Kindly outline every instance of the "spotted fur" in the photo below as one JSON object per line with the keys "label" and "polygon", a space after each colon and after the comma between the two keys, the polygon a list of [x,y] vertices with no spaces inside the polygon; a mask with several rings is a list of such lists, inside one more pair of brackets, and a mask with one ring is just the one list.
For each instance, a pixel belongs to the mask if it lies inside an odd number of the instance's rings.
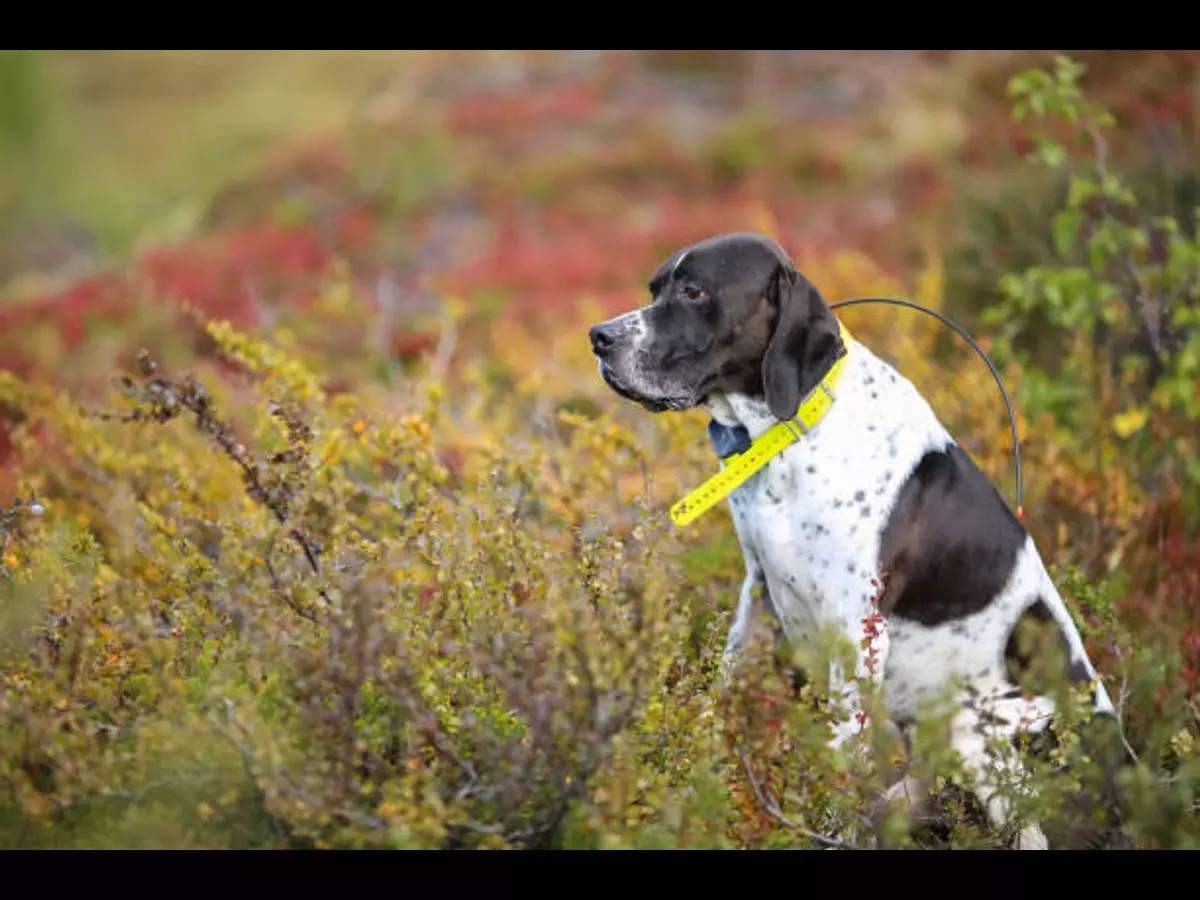
{"label": "spotted fur", "polygon": [[[1086,654],[1082,640],[1031,539],[991,484],[954,440],[913,385],[862,343],[842,348],[829,308],[777,245],[757,235],[733,235],[706,241],[672,256],[651,281],[653,304],[592,329],[603,376],[618,392],[656,411],[702,405],[721,426],[746,428],[752,440],[790,413],[842,351],[850,352],[829,412],[808,435],[782,452],[732,493],[729,500],[747,571],[724,651],[726,666],[734,666],[758,614],[775,616],[791,644],[804,647],[831,629],[859,645],[864,620],[877,607],[884,616],[873,675],[860,648],[856,675],[879,680],[890,717],[900,725],[915,720],[924,702],[956,690],[960,708],[953,721],[952,740],[974,776],[978,793],[995,824],[1006,823],[1009,809],[995,796],[994,770],[985,751],[986,738],[1044,729],[1054,708],[1049,696],[1025,696],[1014,682],[1031,662],[1015,636],[1018,622],[1033,620],[1055,628],[1072,678],[1093,682],[1096,710],[1110,713],[1113,707]],[[833,666],[830,687],[856,711],[859,702],[853,677]],[[1032,824],[1021,831],[1021,846],[1045,847],[1041,830]],[[834,743],[846,742],[861,727],[855,716],[835,729]]]}

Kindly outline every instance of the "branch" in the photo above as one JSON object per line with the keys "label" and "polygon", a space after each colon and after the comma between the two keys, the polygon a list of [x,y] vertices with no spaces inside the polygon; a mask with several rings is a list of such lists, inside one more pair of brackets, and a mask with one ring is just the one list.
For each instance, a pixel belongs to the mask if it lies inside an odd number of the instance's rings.
{"label": "branch", "polygon": [[[1160,354],[1162,349],[1161,328],[1161,311],[1155,311],[1151,309],[1146,289],[1136,269],[1128,255],[1122,254],[1119,263],[1132,284],[1133,292],[1132,298],[1123,294],[1126,304],[1139,319],[1144,330],[1147,348],[1150,352],[1152,369],[1157,372],[1161,369]],[[1095,123],[1089,123],[1086,128],[1093,141],[1096,153],[1096,164],[1101,183],[1100,204],[1103,215],[1107,218],[1113,218],[1104,191],[1103,185],[1108,176],[1107,161],[1107,144]]]}
{"label": "branch", "polygon": [[739,748],[738,752],[748,780],[761,807],[775,820],[788,827],[797,831],[810,840],[827,847],[842,849],[859,849],[854,846],[838,839],[819,834],[805,828],[784,815],[774,798],[755,779],[749,760],[744,750]]}
{"label": "branch", "polygon": [[[1126,738],[1124,730],[1124,707],[1128,692],[1127,691],[1128,676],[1127,672],[1122,674],[1121,686],[1119,691],[1117,708],[1116,712],[1118,731],[1122,743],[1127,751],[1136,763],[1140,763],[1140,759]],[[1124,657],[1119,645],[1115,645],[1114,649],[1124,668]]]}

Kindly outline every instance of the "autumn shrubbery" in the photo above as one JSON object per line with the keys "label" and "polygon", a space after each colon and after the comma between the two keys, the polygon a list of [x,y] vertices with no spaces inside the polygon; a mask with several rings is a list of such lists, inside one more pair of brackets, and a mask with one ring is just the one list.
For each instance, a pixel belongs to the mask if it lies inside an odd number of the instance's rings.
{"label": "autumn shrubbery", "polygon": [[[819,680],[799,687],[765,638],[743,680],[728,694],[715,670],[738,577],[739,553],[722,514],[683,535],[664,527],[666,503],[711,464],[691,417],[611,416],[603,386],[575,380],[568,395],[550,385],[584,361],[566,350],[538,376],[515,380],[502,352],[441,379],[413,371],[399,396],[330,394],[300,355],[212,322],[202,328],[211,348],[195,374],[170,373],[144,354],[99,407],[81,410],[67,396],[4,376],[0,399],[18,422],[14,447],[24,461],[20,504],[4,513],[3,767],[7,789],[0,834],[6,846],[84,846],[631,847],[994,845],[1008,839],[985,828],[934,717],[910,751],[885,729],[868,731],[867,753],[851,757],[829,750]],[[1109,678],[1133,678],[1128,696],[1160,705],[1139,715],[1154,754],[1133,785],[1147,819],[1140,839],[1167,847],[1194,841],[1184,810],[1164,825],[1164,796],[1192,803],[1196,762],[1180,694],[1160,659],[1131,659]],[[1103,780],[1069,740],[1051,758],[1033,762],[1041,787],[1028,812],[1044,818],[1060,798]],[[912,836],[901,813],[876,809],[876,794],[909,765],[940,799]],[[1091,638],[1132,643],[1119,624],[1108,623]],[[1064,735],[1081,720],[1081,708],[1067,703]]]}
{"label": "autumn shrubbery", "polygon": [[[818,666],[801,676],[791,651],[765,629],[728,688],[717,668],[743,561],[726,511],[716,510],[683,532],[669,527],[665,509],[714,467],[701,412],[653,417],[607,391],[586,348],[586,326],[602,315],[587,304],[555,319],[524,315],[515,299],[525,287],[542,299],[600,263],[552,228],[447,281],[464,294],[403,324],[422,340],[397,360],[397,314],[381,308],[340,258],[305,256],[285,290],[296,302],[224,322],[220,310],[247,278],[270,293],[273,264],[253,252],[189,295],[209,267],[190,255],[160,258],[155,277],[104,283],[129,313],[120,325],[61,336],[50,324],[19,321],[2,345],[25,362],[0,369],[0,847],[999,847],[1013,837],[988,827],[946,739],[947,709],[934,709],[908,743],[886,728],[869,726],[858,749],[830,750],[826,724],[844,713],[824,701]],[[1017,808],[1063,845],[1196,847],[1200,772],[1194,475],[1186,451],[1198,414],[1190,394],[1194,248],[1159,220],[1139,245],[1120,184],[1087,174],[1047,239],[1065,258],[1005,279],[986,333],[1019,403],[1030,524],[1119,708],[1125,739],[1087,722],[1087,701],[1060,683],[1055,738],[995,750],[1024,757],[1029,783],[1004,782]],[[994,481],[1007,491],[1013,460],[989,373],[930,321],[857,308],[844,314],[850,329],[909,376]],[[908,295],[937,307],[947,292],[939,254],[930,253],[909,285],[858,252],[819,253],[800,245],[797,261],[830,301],[861,294]],[[1122,306],[1125,255],[1183,312],[1157,379],[1138,362],[1136,304]],[[607,265],[632,271],[685,231],[679,214]],[[932,792],[914,816],[879,806],[878,794],[905,772]],[[754,166],[753,133],[718,136],[727,176]],[[548,107],[521,108],[532,121],[591,108],[592,95],[564,92]],[[1023,83],[1072,104],[1072,68]],[[1057,335],[1058,366],[1021,353],[1030,332]],[[209,317],[170,302],[178,294],[219,304]],[[461,107],[454,122],[467,133],[481,109]],[[750,204],[745,217],[771,225],[770,209]],[[1120,214],[1087,203],[1111,195]]]}

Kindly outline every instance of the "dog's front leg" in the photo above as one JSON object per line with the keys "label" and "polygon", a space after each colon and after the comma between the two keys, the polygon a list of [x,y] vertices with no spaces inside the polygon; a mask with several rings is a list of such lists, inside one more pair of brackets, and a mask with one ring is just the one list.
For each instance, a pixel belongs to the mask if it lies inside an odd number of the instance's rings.
{"label": "dog's front leg", "polygon": [[753,623],[757,594],[765,588],[763,572],[757,564],[747,558],[747,574],[743,583],[722,657],[722,670],[727,683],[731,680],[734,668],[749,637]]}

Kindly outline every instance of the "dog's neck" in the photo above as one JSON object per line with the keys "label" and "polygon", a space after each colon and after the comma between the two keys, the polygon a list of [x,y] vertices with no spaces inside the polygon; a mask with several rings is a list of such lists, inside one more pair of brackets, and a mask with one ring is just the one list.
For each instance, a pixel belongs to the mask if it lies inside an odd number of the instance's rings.
{"label": "dog's neck", "polygon": [[764,398],[737,392],[720,393],[714,392],[708,396],[702,405],[717,422],[728,427],[744,426],[750,436],[751,440],[755,439],[777,422],[772,414]]}

